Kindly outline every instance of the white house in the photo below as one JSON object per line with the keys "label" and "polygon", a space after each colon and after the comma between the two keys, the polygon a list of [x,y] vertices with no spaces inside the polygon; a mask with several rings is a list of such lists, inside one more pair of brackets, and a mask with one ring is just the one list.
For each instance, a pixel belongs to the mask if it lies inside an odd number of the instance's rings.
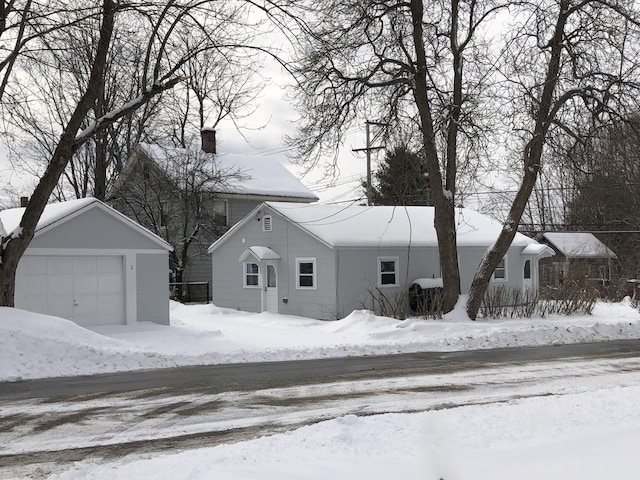
{"label": "white house", "polygon": [[[141,321],[169,324],[168,254],[171,246],[127,217],[93,197],[47,205],[39,222],[33,239],[18,265],[16,283],[15,306],[22,309],[66,318],[84,326],[112,324],[129,324]],[[17,230],[25,208],[16,208],[0,211],[0,230],[10,235]]]}
{"label": "white house", "polygon": [[[369,291],[376,289],[390,296],[405,292],[415,283],[427,286],[439,285],[441,274],[432,207],[410,207],[318,205],[266,202],[255,209],[209,248],[213,269],[213,302],[220,306],[252,311],[270,311],[324,319],[339,318],[367,304]],[[467,209],[457,209],[458,249],[462,292],[467,293],[475,271],[486,249],[494,243],[501,229],[500,223],[480,213]],[[532,290],[538,288],[538,262],[540,258],[554,254],[551,248],[521,234],[517,234],[502,262],[493,275],[492,284]]]}

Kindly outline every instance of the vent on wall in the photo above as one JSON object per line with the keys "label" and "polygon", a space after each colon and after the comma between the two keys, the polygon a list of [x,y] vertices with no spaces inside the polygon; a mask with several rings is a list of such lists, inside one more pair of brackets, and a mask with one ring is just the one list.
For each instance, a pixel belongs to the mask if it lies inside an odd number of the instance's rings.
{"label": "vent on wall", "polygon": [[263,231],[268,232],[272,231],[272,217],[267,215],[268,216],[264,216],[262,220],[263,222]]}

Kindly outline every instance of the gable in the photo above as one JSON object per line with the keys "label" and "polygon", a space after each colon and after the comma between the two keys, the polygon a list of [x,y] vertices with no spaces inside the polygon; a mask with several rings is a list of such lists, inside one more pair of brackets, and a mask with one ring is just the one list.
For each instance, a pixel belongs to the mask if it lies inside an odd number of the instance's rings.
{"label": "gable", "polygon": [[139,249],[144,250],[151,249],[156,250],[162,248],[159,244],[110,214],[101,209],[93,208],[66,221],[55,225],[35,237],[30,244],[29,248],[81,248],[104,249]]}
{"label": "gable", "polygon": [[[93,197],[47,205],[38,223],[34,237],[28,248],[80,248],[103,249],[147,249],[171,251],[172,247],[163,240],[123,215]],[[0,212],[0,218],[8,233],[19,230],[19,224],[25,209],[17,208]]]}

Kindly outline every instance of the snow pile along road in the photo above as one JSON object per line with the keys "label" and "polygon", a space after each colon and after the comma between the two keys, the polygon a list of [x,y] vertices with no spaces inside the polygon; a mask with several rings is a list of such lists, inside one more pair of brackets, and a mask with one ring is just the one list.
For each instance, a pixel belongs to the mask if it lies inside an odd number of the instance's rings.
{"label": "snow pile along road", "polygon": [[627,303],[599,303],[591,316],[469,321],[461,310],[456,310],[441,320],[410,319],[403,321],[377,316],[367,311],[356,311],[343,319],[331,322],[267,313],[256,314],[218,308],[212,305],[189,305],[171,304],[171,326],[143,323],[127,326],[96,327],[89,331],[67,320],[0,307],[0,381],[99,373],[189,365],[286,360],[428,351],[448,351],[640,338],[640,313]]}

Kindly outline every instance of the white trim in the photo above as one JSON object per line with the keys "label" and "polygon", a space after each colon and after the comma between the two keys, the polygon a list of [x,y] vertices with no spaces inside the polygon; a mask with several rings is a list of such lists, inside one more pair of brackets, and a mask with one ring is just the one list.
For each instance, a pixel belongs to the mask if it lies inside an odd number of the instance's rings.
{"label": "white trim", "polygon": [[137,252],[130,252],[123,256],[124,264],[123,269],[124,267],[125,307],[125,323],[129,325],[137,323],[137,265],[136,258]]}
{"label": "white trim", "polygon": [[504,278],[497,278],[495,275],[497,269],[498,271],[499,266],[497,266],[492,275],[491,279],[493,282],[502,283],[508,282],[508,255],[505,255],[501,261],[502,263],[503,261]]}
{"label": "white trim", "polygon": [[[243,288],[252,289],[256,289],[261,288],[262,281],[261,280],[261,271],[259,262],[242,262],[242,276]],[[258,283],[257,285],[249,285],[247,282],[247,275],[255,275],[257,279]],[[247,270],[247,265],[256,265],[259,270],[255,273],[249,273]]]}
{"label": "white trim", "polygon": [[[301,290],[317,290],[317,262],[316,257],[296,257],[295,262],[295,279],[296,289]],[[313,271],[311,275],[307,274],[302,274],[306,277],[312,277],[313,286],[300,286],[300,263],[311,263],[313,266]]]}
{"label": "white trim", "polygon": [[[399,275],[399,256],[378,256],[377,259],[377,271],[378,287],[382,288],[391,287],[398,287],[399,285],[398,281]],[[388,284],[390,283],[384,284],[382,282],[382,262],[388,262],[393,260],[394,264],[394,284]],[[388,274],[392,272],[384,272]]]}

